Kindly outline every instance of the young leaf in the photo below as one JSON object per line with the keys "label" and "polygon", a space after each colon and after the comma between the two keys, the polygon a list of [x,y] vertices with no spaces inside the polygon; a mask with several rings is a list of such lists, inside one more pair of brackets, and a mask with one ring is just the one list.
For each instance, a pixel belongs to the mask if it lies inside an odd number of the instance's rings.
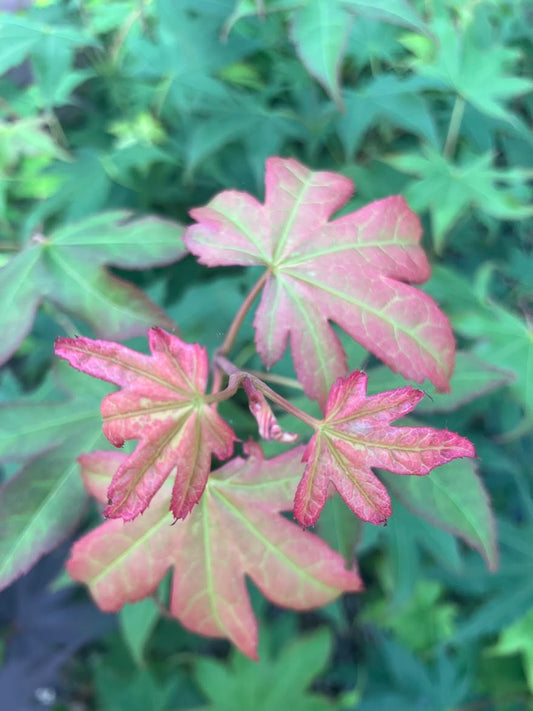
{"label": "young leaf", "polygon": [[203,397],[208,377],[208,361],[206,351],[198,345],[190,345],[158,328],[151,328],[148,336],[151,356],[138,353],[116,343],[80,338],[75,339],[59,338],[56,342],[56,354],[65,359],[74,367],[95,377],[119,385],[122,389],[105,397],[101,406],[104,434],[112,444],[120,448],[127,439],[139,439],[136,450],[124,460],[113,478],[108,491],[108,505],[104,513],[107,517],[131,520],[144,511],[154,495],[176,467],[177,472],[172,493],[171,510],[177,519],[185,517],[201,497],[209,473],[212,453],[220,459],[231,457],[235,436],[232,430]]}
{"label": "young leaf", "polygon": [[356,371],[344,379],[339,378],[333,387],[328,398],[324,419],[319,424],[303,455],[303,460],[308,463],[296,493],[294,511],[296,518],[305,526],[314,525],[326,501],[329,481],[331,481],[345,502],[362,520],[377,524],[385,522],[392,512],[390,499],[385,488],[373,473],[371,467],[377,467],[399,474],[420,476],[427,474],[435,467],[456,458],[475,456],[474,446],[467,440],[449,431],[422,427],[392,427],[390,423],[412,411],[425,394],[409,386],[371,396],[366,395],[367,377],[362,371]]}
{"label": "young leaf", "polygon": [[270,406],[262,392],[257,389],[249,378],[245,377],[242,384],[248,398],[250,411],[258,423],[258,430],[261,437],[267,440],[272,440],[285,443],[294,443],[298,438],[298,434],[285,431],[280,427],[275,416],[272,411]]}
{"label": "young leaf", "polygon": [[129,212],[115,211],[94,216],[74,224],[63,227],[48,236],[35,235],[21,252],[12,258],[0,271],[0,327],[4,335],[0,347],[0,364],[8,359],[31,329],[36,310],[43,299],[47,299],[66,311],[77,315],[89,322],[98,336],[117,338],[127,338],[143,334],[149,326],[155,323],[172,328],[173,324],[163,311],[148,299],[141,290],[108,273],[105,268],[106,264],[127,269],[140,269],[167,264],[182,258],[186,252],[180,239],[182,230],[179,224],[151,217],[132,220]]}
{"label": "young leaf", "polygon": [[264,293],[255,317],[257,348],[265,364],[270,367],[282,357],[289,334],[296,372],[307,394],[324,404],[332,381],[346,373],[345,355],[339,340],[327,320],[332,320],[393,369],[419,382],[428,376],[439,389],[446,390],[453,365],[454,342],[449,322],[431,299],[403,281],[423,282],[429,277],[430,269],[420,245],[421,229],[418,219],[399,196],[383,199],[329,223],[328,218],[348,200],[354,188],[350,180],[334,173],[311,171],[296,161],[270,157],[267,161],[265,205],[261,205],[248,194],[232,191],[222,192],[205,207],[192,210],[191,215],[199,223],[188,228],[184,236],[188,248],[206,265],[261,265],[267,268]]}
{"label": "young leaf", "polygon": [[[104,610],[116,611],[126,603],[140,600],[153,592],[168,569],[174,566],[175,572],[170,607],[172,613],[188,629],[204,635],[229,638],[247,656],[256,657],[257,626],[247,593],[244,576],[249,575],[265,595],[276,604],[297,609],[307,609],[327,603],[344,591],[360,591],[361,582],[357,572],[345,570],[343,558],[317,537],[278,514],[291,508],[295,489],[302,470],[301,460],[302,446],[273,459],[265,460],[255,452],[247,459],[236,458],[212,474],[199,504],[188,518],[173,525],[168,512],[169,483],[162,487],[143,516],[132,522],[108,521],[77,542],[67,567],[73,578],[86,583],[98,605]],[[127,455],[116,452],[95,452],[80,459],[85,483],[92,494],[105,501],[105,487],[117,466],[122,467]]]}

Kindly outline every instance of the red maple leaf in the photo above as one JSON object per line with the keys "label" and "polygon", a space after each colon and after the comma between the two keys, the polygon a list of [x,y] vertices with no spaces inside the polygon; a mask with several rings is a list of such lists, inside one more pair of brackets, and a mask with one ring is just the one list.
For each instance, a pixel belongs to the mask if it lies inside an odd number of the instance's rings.
{"label": "red maple leaf", "polygon": [[231,456],[236,438],[233,431],[204,398],[208,372],[208,361],[205,349],[198,345],[190,345],[158,328],[151,328],[148,337],[151,356],[139,353],[116,343],[85,338],[57,338],[55,352],[79,370],[120,386],[121,390],[106,396],[101,405],[104,434],[113,445],[121,448],[126,440],[137,439],[138,444],[134,452],[123,460],[109,486],[107,507],[104,513],[107,517],[131,520],[144,511],[152,498],[172,471],[176,469],[170,509],[177,519],[185,517],[199,500],[205,487],[213,454],[222,460]]}
{"label": "red maple leaf", "polygon": [[419,220],[399,195],[374,202],[359,210],[329,222],[331,215],[345,204],[353,192],[353,183],[345,177],[331,172],[314,172],[294,160],[269,158],[266,165],[266,195],[264,206],[246,193],[225,190],[204,207],[192,210],[190,214],[199,223],[187,228],[184,238],[187,247],[206,265],[266,266],[265,287],[255,317],[257,350],[268,368],[282,357],[289,334],[296,372],[307,394],[324,405],[330,388],[335,379],[346,374],[345,353],[328,320],[336,322],[349,334],[393,369],[418,383],[428,376],[439,389],[446,390],[453,366],[454,340],[448,320],[430,297],[405,282],[425,282],[430,276],[430,267],[420,246],[421,230]]}
{"label": "red maple leaf", "polygon": [[303,455],[303,461],[308,463],[296,493],[294,511],[296,518],[305,526],[314,525],[326,501],[329,481],[333,484],[347,505],[363,520],[378,524],[383,523],[392,513],[390,499],[385,488],[372,471],[372,467],[380,468],[397,474],[418,476],[427,474],[435,467],[456,458],[476,456],[474,447],[468,440],[452,432],[424,427],[393,427],[390,423],[413,410],[424,396],[423,392],[411,387],[404,387],[370,396],[366,395],[367,375],[360,371],[355,371],[346,378],[339,378],[332,388],[328,398],[324,419],[319,424]]}
{"label": "red maple leaf", "polygon": [[[248,459],[235,458],[211,475],[201,501],[188,518],[173,525],[168,510],[169,485],[165,484],[155,496],[144,515],[131,522],[107,521],[75,544],[67,567],[72,578],[87,584],[97,604],[105,611],[116,611],[126,603],[137,601],[153,593],[169,568],[175,567],[169,611],[189,629],[204,635],[229,638],[247,656],[256,657],[257,625],[246,590],[245,575],[249,575],[265,595],[276,604],[302,610],[326,604],[343,592],[361,590],[362,584],[357,572],[346,570],[344,559],[319,538],[283,517],[279,512],[291,508],[295,490],[303,469],[301,446],[271,460],[264,460],[257,445]],[[115,469],[122,466],[127,455],[114,452],[95,452],[80,458],[84,480],[89,491],[100,500],[105,500],[107,484]]]}

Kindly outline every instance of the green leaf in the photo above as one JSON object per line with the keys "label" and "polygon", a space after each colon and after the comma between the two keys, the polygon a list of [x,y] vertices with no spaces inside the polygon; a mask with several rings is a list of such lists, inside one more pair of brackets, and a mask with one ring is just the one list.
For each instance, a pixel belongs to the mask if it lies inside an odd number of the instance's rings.
{"label": "green leaf", "polygon": [[392,476],[387,473],[380,473],[380,476],[401,501],[413,511],[435,525],[461,538],[482,554],[490,570],[496,570],[498,558],[495,537],[494,521],[486,492],[476,472],[475,464],[471,460],[463,459],[450,462],[436,469],[429,475],[421,478]]}
{"label": "green leaf", "polygon": [[432,57],[428,62],[427,48],[422,55],[412,63],[420,75],[438,79],[486,115],[505,120],[512,125],[516,124],[515,115],[505,107],[505,103],[533,89],[532,80],[510,74],[508,70],[513,68],[520,56],[519,51],[505,45],[492,29],[491,23],[486,21],[487,5],[478,4],[472,20],[462,27],[460,23],[453,22],[450,17],[439,17],[433,21],[430,28],[434,37]]}
{"label": "green leaf", "polygon": [[[456,353],[454,370],[450,382],[450,392],[446,393],[431,392],[431,395],[421,400],[417,407],[416,414],[427,413],[444,413],[451,412],[513,381],[513,374],[507,370],[502,370],[482,360],[472,353],[460,351]],[[369,384],[369,392],[375,393],[400,387],[406,383],[404,379],[383,366],[379,366],[368,370]]]}
{"label": "green leaf", "polygon": [[[351,30],[351,16],[416,28],[423,32],[427,31],[424,23],[406,0],[375,0],[371,2],[363,0],[303,0],[291,15],[291,38],[302,62],[311,75],[319,81],[339,107],[343,107],[339,77],[340,68],[345,55],[348,38]],[[235,22],[233,17],[229,20]]]}
{"label": "green leaf", "polygon": [[0,75],[23,62],[26,57],[31,56],[33,67],[38,80],[37,89],[47,107],[53,106],[56,99],[56,92],[63,82],[64,78],[70,71],[76,48],[89,45],[96,45],[95,40],[80,30],[70,25],[59,22],[48,24],[24,16],[0,14]]}
{"label": "green leaf", "polygon": [[450,393],[435,393],[421,401],[417,409],[418,413],[450,412],[458,409],[468,403],[510,383],[513,379],[508,370],[503,370],[487,363],[472,353],[464,352],[457,352],[456,357],[454,372],[450,381]]}
{"label": "green leaf", "polygon": [[79,473],[76,458],[82,451],[98,446],[105,441],[101,431],[99,404],[102,394],[110,388],[98,382],[97,387],[84,377],[85,395],[81,398],[64,397],[58,400],[57,387],[68,389],[82,378],[78,374],[63,376],[64,368],[56,368],[54,375],[45,381],[38,390],[22,399],[2,403],[0,410],[0,461],[24,461],[27,465],[0,487],[0,590],[26,572],[43,556],[71,534],[79,523],[85,507],[86,497]]}
{"label": "green leaf", "polygon": [[423,33],[427,33],[427,28],[424,22],[412,6],[408,0],[341,0],[342,4],[348,9],[358,15],[366,17],[384,22],[417,29]]}
{"label": "green leaf", "polygon": [[334,496],[327,501],[319,520],[319,530],[321,537],[329,543],[334,550],[338,550],[346,561],[348,566],[353,565],[355,558],[356,547],[361,537],[362,533],[363,524],[357,516],[354,516],[350,509],[345,505],[340,496]]}
{"label": "green leaf", "polygon": [[140,667],[144,666],[144,650],[158,620],[160,615],[158,607],[150,596],[136,603],[126,605],[119,611],[119,619],[123,635],[130,651],[135,661]]}
{"label": "green leaf", "polygon": [[[485,635],[497,632],[528,612],[533,607],[533,582],[530,577],[518,576],[516,574],[512,577],[508,575],[502,583],[503,589],[491,597],[479,607],[457,628],[452,640],[454,644],[461,645],[469,641]],[[527,561],[529,568],[523,570],[530,571],[531,560]]]}
{"label": "green leaf", "polygon": [[436,527],[409,510],[397,499],[393,497],[393,514],[382,534],[388,555],[381,566],[382,583],[393,605],[400,606],[407,604],[413,595],[416,583],[425,573],[426,553],[445,571],[460,575],[464,570],[464,564],[459,549],[457,541],[451,534]]}
{"label": "green leaf", "polygon": [[0,459],[4,461],[25,461],[61,444],[67,439],[76,442],[86,429],[92,428],[99,429],[101,425],[99,413],[99,401],[94,397],[82,397],[73,402],[71,399],[61,402],[45,402],[37,403],[23,399],[3,404],[0,408]]}
{"label": "green leaf", "polygon": [[39,287],[43,279],[43,270],[37,250],[26,250],[13,257],[5,266],[0,269],[0,327],[3,335],[0,347],[0,362],[7,360],[20,344],[27,333],[31,331],[35,315],[42,296],[42,291]]}
{"label": "green leaf", "polygon": [[452,635],[454,619],[457,614],[457,605],[442,601],[444,589],[440,583],[430,580],[420,580],[416,585],[413,596],[404,603],[403,607],[391,606],[390,601],[385,598],[376,601],[367,606],[362,615],[362,619],[372,621],[381,628],[391,630],[395,633],[395,638],[415,652],[428,652],[436,645],[448,639]]}
{"label": "green leaf", "polygon": [[[108,661],[113,661],[113,657],[104,661],[98,658],[95,665],[95,681],[98,704],[97,708],[101,711],[145,711],[168,711],[176,706],[170,705],[170,699],[176,696],[178,683],[174,675],[168,679],[155,678],[153,674],[145,669],[136,669],[134,676],[125,678],[124,674],[120,674]],[[115,656],[126,656],[122,646]],[[108,652],[108,657],[112,656]]]}
{"label": "green leaf", "polygon": [[514,396],[523,406],[528,416],[533,417],[533,330],[527,321],[499,306],[494,305],[486,311],[464,312],[451,317],[453,324],[462,335],[470,339],[478,339],[473,349],[481,358],[496,367],[510,370],[516,375],[516,382],[511,383],[509,387]]}
{"label": "green leaf", "polygon": [[[233,316],[238,310],[247,291],[251,288],[252,284],[246,274],[241,274],[229,276],[223,274],[207,281],[194,280],[176,302],[168,306],[167,310],[172,319],[178,324],[185,340],[191,343],[202,343],[211,354],[220,346],[229,327]],[[243,343],[250,344],[251,336],[246,337],[246,328],[250,328],[252,323],[251,315],[248,315],[241,337],[246,339]],[[184,263],[184,276],[191,266]],[[238,344],[242,343],[239,338]]]}
{"label": "green leaf", "polygon": [[[72,533],[79,523],[84,510],[86,497],[76,462],[70,449],[64,448],[40,456],[11,478],[0,489],[0,589],[4,589],[33,566],[43,555],[54,548]],[[92,431],[92,437],[86,437],[85,443],[88,448],[96,445],[101,435]]]}
{"label": "green leaf", "polygon": [[530,690],[533,694],[533,608],[525,616],[518,620],[508,627],[502,632],[496,645],[491,649],[491,653],[498,655],[521,654],[528,684]]}
{"label": "green leaf", "polygon": [[450,161],[433,148],[425,146],[420,153],[407,153],[387,157],[386,162],[398,170],[419,178],[408,185],[405,195],[411,207],[416,211],[429,210],[432,223],[432,234],[436,251],[440,253],[443,249],[447,234],[469,208],[475,207],[482,212],[500,219],[520,220],[533,214],[533,207],[522,203],[513,190],[514,186],[525,185],[529,172],[518,168],[510,170],[492,168],[493,158],[491,154],[479,156],[466,154],[456,163]]}
{"label": "green leaf", "polygon": [[376,122],[383,119],[394,126],[419,136],[436,146],[438,140],[433,116],[425,99],[420,93],[428,86],[427,81],[415,76],[403,80],[392,74],[381,74],[370,80],[367,84],[356,90],[346,90],[344,94],[346,111],[337,117],[337,130],[342,141],[347,159],[353,156],[367,131],[375,126]]}
{"label": "green leaf", "polygon": [[41,234],[34,235],[22,251],[15,256],[0,271],[0,329],[7,334],[0,347],[0,362],[6,361],[30,331],[37,306],[45,298],[69,313],[73,313],[90,323],[95,333],[103,337],[126,338],[143,334],[147,328],[157,323],[174,329],[174,324],[142,291],[108,273],[103,266],[107,264],[127,269],[136,269],[164,265],[180,259],[185,253],[181,238],[182,229],[179,224],[153,217],[148,217],[132,220],[129,213],[117,211],[97,215],[80,222],[62,227],[47,237]]}
{"label": "green leaf", "polygon": [[231,14],[225,22],[222,36],[227,39],[234,25],[241,19],[246,17],[257,16],[261,17],[274,12],[278,12],[286,10],[292,10],[296,7],[300,6],[306,0],[266,0],[236,0],[234,8]]}
{"label": "green leaf", "polygon": [[233,654],[228,666],[211,659],[200,659],[195,666],[195,676],[200,687],[211,703],[205,708],[214,711],[235,711],[235,709],[254,709],[254,711],[280,711],[280,709],[292,709],[300,711],[326,711],[334,708],[333,704],[325,698],[305,692],[307,688],[324,669],[331,653],[331,635],[327,629],[321,628],[311,634],[303,635],[282,650],[276,658],[268,655],[264,645],[260,650],[260,663],[254,662],[237,653]]}
{"label": "green leaf", "polygon": [[0,120],[0,166],[5,167],[12,166],[20,159],[24,157],[55,158],[67,159],[67,154],[53,141],[47,129],[45,121],[41,117],[33,116],[12,121]]}
{"label": "green leaf", "polygon": [[123,61],[126,73],[131,77],[156,78],[158,82],[165,76],[165,99],[173,109],[186,116],[196,110],[203,109],[209,114],[223,102],[231,101],[234,91],[216,78],[223,69],[244,58],[257,47],[256,43],[244,37],[234,37],[231,42],[224,42],[220,35],[220,29],[226,10],[223,3],[214,4],[210,13],[191,12],[185,3],[176,3],[172,0],[158,0],[156,26],[149,40],[145,37],[125,41],[123,49]]}
{"label": "green leaf", "polygon": [[338,107],[342,105],[339,80],[339,71],[351,24],[351,18],[339,2],[332,0],[309,0],[292,14],[291,38],[295,45],[299,56],[309,73],[319,81],[334,100]]}
{"label": "green leaf", "polygon": [[20,25],[7,15],[2,14],[0,17],[0,76],[22,62],[34,46],[38,39],[35,33],[28,29],[24,24]]}
{"label": "green leaf", "polygon": [[35,210],[32,216],[32,224],[39,223],[49,215],[60,212],[64,222],[76,221],[92,215],[102,209],[106,204],[112,185],[104,167],[103,160],[99,152],[92,148],[84,148],[76,152],[74,160],[51,166],[49,171],[59,182],[58,188],[50,198]]}

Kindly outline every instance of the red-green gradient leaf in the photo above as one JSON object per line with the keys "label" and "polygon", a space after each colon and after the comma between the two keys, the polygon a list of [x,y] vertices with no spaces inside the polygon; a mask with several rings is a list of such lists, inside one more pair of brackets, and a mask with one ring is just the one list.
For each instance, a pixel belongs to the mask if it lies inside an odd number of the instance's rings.
{"label": "red-green gradient leaf", "polygon": [[303,525],[314,525],[326,501],[330,481],[346,503],[362,520],[377,524],[385,522],[392,512],[390,499],[385,488],[372,471],[373,466],[396,474],[421,476],[429,473],[434,467],[460,457],[475,457],[475,449],[469,441],[449,431],[423,427],[392,427],[391,422],[411,412],[425,394],[421,391],[408,386],[370,396],[366,395],[367,375],[357,370],[344,379],[339,378],[331,390],[327,403],[324,419],[306,448],[303,459],[308,464],[296,493],[294,514]]}
{"label": "red-green gradient leaf", "polygon": [[186,229],[184,240],[189,250],[208,266],[229,265],[266,266],[267,278],[255,319],[257,349],[268,368],[282,357],[289,335],[296,372],[308,395],[319,400],[323,407],[334,379],[346,374],[345,356],[341,344],[328,321],[332,320],[395,371],[419,383],[427,376],[439,389],[446,390],[453,366],[454,340],[448,320],[431,298],[405,282],[424,282],[429,278],[430,268],[420,244],[421,230],[419,220],[399,195],[376,201],[357,211],[331,221],[329,217],[346,203],[354,189],[349,179],[334,173],[312,171],[294,160],[269,158],[266,169],[266,196],[264,206],[245,192],[226,191],[215,197],[207,206],[191,210],[191,216],[199,223]]}
{"label": "red-green gradient leaf", "polygon": [[[97,604],[105,611],[116,611],[127,603],[139,600],[154,592],[168,568],[175,568],[170,606],[171,612],[187,629],[209,636],[229,638],[245,655],[256,657],[257,625],[246,589],[245,576],[249,575],[265,595],[276,604],[302,610],[326,604],[343,592],[360,590],[362,585],[357,572],[346,570],[343,557],[330,549],[321,539],[288,520],[279,513],[291,508],[295,489],[303,469],[301,462],[302,446],[271,460],[265,460],[255,451],[248,459],[236,458],[211,475],[201,501],[188,518],[173,525],[168,510],[169,484],[162,486],[143,516],[131,522],[108,521],[74,544],[68,569],[72,577],[87,584]],[[104,501],[106,486],[116,467],[121,467],[126,455],[112,452],[95,452],[80,458],[84,480],[90,492]]]}
{"label": "red-green gradient leaf", "polygon": [[209,473],[212,453],[222,460],[231,457],[235,435],[228,425],[204,399],[208,373],[207,353],[201,346],[188,344],[158,328],[149,330],[150,357],[115,343],[84,338],[59,338],[56,342],[56,354],[65,359],[74,367],[95,377],[121,386],[121,390],[106,396],[101,405],[104,434],[112,444],[120,448],[126,440],[137,439],[138,444],[134,452],[126,458],[117,471],[108,489],[108,505],[105,511],[107,517],[131,520],[144,511],[155,494],[174,469],[176,473],[172,494],[171,510],[176,518],[184,518],[201,497]]}

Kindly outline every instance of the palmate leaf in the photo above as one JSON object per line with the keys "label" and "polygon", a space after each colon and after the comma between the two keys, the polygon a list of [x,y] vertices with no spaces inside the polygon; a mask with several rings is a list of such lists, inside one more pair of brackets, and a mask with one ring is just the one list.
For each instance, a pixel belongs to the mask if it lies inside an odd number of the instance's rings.
{"label": "palmate leaf", "polygon": [[[302,610],[325,604],[343,592],[361,590],[361,582],[357,572],[345,570],[343,558],[315,535],[305,531],[278,513],[291,508],[295,489],[303,468],[301,463],[302,447],[270,460],[264,460],[258,447],[253,449],[248,459],[236,458],[211,475],[201,501],[188,518],[173,525],[168,511],[169,481],[162,487],[143,516],[132,522],[108,521],[74,544],[68,569],[72,577],[87,584],[97,604],[104,610],[116,611],[126,603],[139,600],[153,593],[169,568],[175,568],[170,611],[188,629],[204,635],[229,638],[247,656],[256,657],[257,627],[246,589],[245,575],[249,575],[265,595],[276,604]],[[96,452],[81,457],[82,471],[87,488],[96,497],[105,502],[108,483],[115,470],[123,466],[127,455],[116,452]]]}
{"label": "palmate leaf", "polygon": [[296,518],[305,526],[314,525],[326,501],[329,482],[333,484],[347,505],[363,520],[378,524],[385,522],[392,512],[390,499],[385,488],[372,471],[372,467],[381,468],[396,474],[421,476],[427,474],[435,467],[456,458],[475,456],[474,447],[469,441],[449,431],[423,427],[391,427],[391,422],[411,412],[424,396],[423,392],[409,386],[371,396],[366,395],[367,377],[362,371],[355,371],[345,379],[339,378],[329,395],[324,418],[319,424],[303,455],[307,466],[296,493],[294,511]]}
{"label": "palmate leaf", "polygon": [[[238,709],[252,709],[256,711],[278,711],[282,709],[294,709],[298,711],[333,711],[340,707],[333,700],[307,690],[326,671],[332,650],[332,635],[329,629],[323,627],[294,639],[275,655],[272,650],[272,638],[278,642],[274,647],[279,648],[279,641],[269,619],[269,624],[261,631],[259,649],[260,662],[252,661],[235,651],[228,660],[220,661],[206,657],[199,657],[194,664],[194,672],[197,683],[209,701],[209,706],[203,707],[204,711],[234,711]],[[269,646],[265,640],[271,641]]]}
{"label": "palmate leaf", "polygon": [[452,162],[431,147],[424,147],[421,153],[407,153],[388,157],[386,162],[398,170],[416,177],[407,187],[406,196],[411,206],[418,211],[428,210],[431,216],[434,245],[437,251],[442,252],[447,235],[463,214],[472,207],[502,220],[519,220],[533,216],[533,207],[518,199],[516,195],[516,187],[527,190],[529,171],[521,168],[507,169],[493,168],[493,156],[489,154],[479,156],[466,153],[456,162]]}
{"label": "palmate leaf", "polygon": [[98,336],[123,339],[144,334],[149,326],[155,324],[173,328],[173,322],[138,288],[106,272],[105,264],[126,269],[141,269],[168,264],[181,259],[186,252],[181,241],[182,228],[179,224],[153,217],[131,219],[129,212],[115,211],[97,215],[74,224],[65,226],[47,236],[35,235],[24,248],[0,270],[0,329],[3,335],[0,347],[0,364],[9,358],[32,328],[35,313],[40,303],[45,299],[89,322]]}
{"label": "palmate leaf", "polygon": [[522,403],[528,418],[533,418],[533,325],[528,317],[523,318],[496,304],[491,303],[488,310],[478,309],[477,312],[465,311],[454,316],[454,324],[461,335],[470,339],[479,339],[474,347],[474,351],[487,361],[496,367],[503,367],[515,372],[516,382],[510,384],[510,390],[518,401]]}
{"label": "palmate leaf", "polygon": [[[95,380],[92,388],[86,388],[83,397],[72,397],[79,376],[71,370],[65,378],[68,367],[57,363],[52,376],[45,381],[39,390],[23,399],[6,401],[0,405],[0,462],[21,461],[26,465],[0,486],[0,589],[7,587],[17,578],[24,574],[44,555],[68,537],[78,526],[85,510],[87,497],[80,480],[76,458],[80,453],[100,446],[104,441],[97,411],[98,404],[109,387]],[[70,397],[57,400],[57,391],[67,391]]]}
{"label": "palmate leaf", "polygon": [[340,69],[352,23],[352,18],[342,5],[334,0],[313,0],[304,3],[302,7],[292,14],[291,33],[291,38],[302,62],[310,74],[320,82],[339,106],[342,106],[341,94],[339,78]]}
{"label": "palmate leaf", "polygon": [[342,142],[347,161],[352,158],[364,139],[366,132],[384,120],[393,126],[422,137],[433,145],[437,144],[437,134],[434,118],[422,91],[432,88],[431,82],[415,75],[402,79],[391,73],[378,75],[364,84],[359,81],[357,90],[345,90],[344,95],[346,111],[336,117],[337,131]]}
{"label": "palmate leaf", "polygon": [[[505,45],[501,37],[497,36],[494,28],[487,16],[487,5],[479,3],[476,8],[473,21],[463,28],[449,17],[441,17],[434,20],[431,25],[432,51],[428,56],[427,45],[417,45],[424,48],[421,52],[405,37],[405,43],[419,55],[412,63],[420,75],[439,80],[484,114],[507,122],[517,127],[521,126],[519,118],[508,109],[506,103],[533,89],[533,82],[528,78],[517,76],[511,72],[520,56],[520,51]],[[486,59],[482,62],[478,61],[480,56]]]}
{"label": "palmate leaf", "polygon": [[213,454],[222,460],[231,456],[236,437],[231,429],[212,407],[206,404],[204,395],[208,374],[208,360],[206,350],[198,345],[190,345],[158,328],[151,328],[148,337],[151,356],[141,354],[115,343],[84,338],[59,338],[56,342],[56,354],[65,359],[75,368],[103,380],[119,385],[122,389],[105,397],[101,406],[104,434],[112,444],[120,448],[126,440],[138,439],[139,443],[133,453],[125,459],[113,478],[108,491],[108,505],[104,513],[107,517],[131,520],[146,509],[152,498],[173,470],[177,469],[170,508],[176,519],[185,517],[199,500],[204,490]]}
{"label": "palmate leaf", "polygon": [[250,195],[235,191],[224,191],[204,207],[192,210],[191,215],[199,223],[186,229],[184,241],[200,262],[209,266],[228,265],[263,266],[267,268],[265,287],[255,319],[257,349],[268,368],[282,357],[289,334],[296,372],[307,394],[324,405],[331,385],[336,378],[346,374],[345,355],[339,340],[328,322],[332,320],[393,369],[418,382],[428,376],[439,389],[446,390],[453,365],[454,340],[448,320],[431,299],[403,281],[422,282],[428,279],[431,270],[420,244],[421,230],[418,219],[399,196],[383,199],[331,222],[327,219],[347,201],[353,190],[352,181],[338,174],[312,171],[294,160],[267,159],[265,204],[261,205]]}
{"label": "palmate leaf", "polygon": [[354,17],[356,22],[361,17],[413,28],[426,32],[425,24],[407,0],[271,0],[267,2],[256,3],[251,0],[240,0],[236,4],[232,14],[225,23],[224,35],[228,34],[235,23],[243,17],[272,13],[287,12],[290,17],[290,37],[301,61],[309,73],[319,82],[338,105],[342,105],[341,90],[339,75]]}

